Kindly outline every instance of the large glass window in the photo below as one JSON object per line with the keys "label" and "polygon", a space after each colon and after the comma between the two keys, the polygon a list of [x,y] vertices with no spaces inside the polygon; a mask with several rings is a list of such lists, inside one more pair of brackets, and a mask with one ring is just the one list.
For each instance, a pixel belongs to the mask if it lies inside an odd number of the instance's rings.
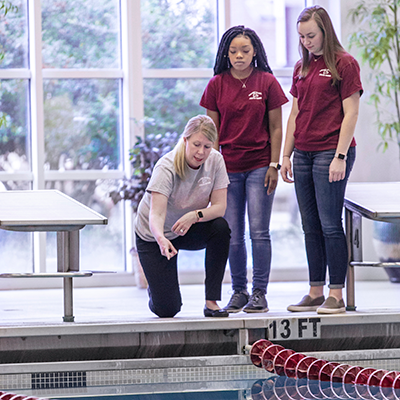
{"label": "large glass window", "polygon": [[[110,189],[122,174],[123,151],[122,146],[121,98],[122,94],[120,1],[87,0],[62,2],[41,0],[41,10],[33,9],[28,10],[28,0],[15,1],[6,16],[2,12],[0,20],[0,51],[5,54],[1,64],[0,118],[3,114],[3,122],[0,126],[0,190],[28,190],[35,186],[39,189],[57,189],[95,210],[108,218],[108,226],[87,226],[81,232],[81,268],[104,271],[125,271],[125,217],[123,204],[114,205],[109,195]],[[56,234],[38,235],[27,233],[4,232],[0,230],[2,272],[31,272],[35,266],[35,271],[54,271],[56,267]],[[29,50],[42,49],[43,70],[29,70]],[[33,26],[37,26],[38,10],[42,18],[41,35],[37,29],[28,48],[28,15]],[[39,259],[40,265],[33,265],[33,248],[42,248],[44,243],[47,257]],[[43,93],[43,103],[39,106],[35,103],[39,97],[35,97],[37,93]],[[45,177],[44,182],[36,181],[39,177],[37,173]],[[30,115],[32,109],[38,114]],[[12,179],[17,172],[19,177]],[[34,240],[39,246],[34,247]],[[16,257],[18,262],[11,261]],[[34,81],[29,80],[34,75]]]}
{"label": "large glass window", "polygon": [[[123,244],[124,240],[123,230],[124,226],[124,212],[122,203],[114,205],[109,195],[110,188],[114,186],[116,182],[99,179],[98,180],[80,181],[54,181],[46,183],[46,188],[55,188],[65,193],[85,205],[108,218],[108,223],[106,226],[88,225],[80,231],[80,268],[84,270],[109,271],[125,272],[125,267],[124,248]],[[57,250],[56,233],[47,233],[47,269],[51,271],[56,271],[57,267],[56,248]]]}
{"label": "large glass window", "polygon": [[45,161],[47,169],[64,171],[69,170],[87,170],[118,169],[121,159],[120,155],[119,88],[120,84],[118,80],[79,79],[81,80],[44,80],[44,108],[45,144],[46,156]]}
{"label": "large glass window", "polygon": [[264,45],[268,59],[272,69],[287,67],[292,67],[299,57],[298,46],[298,36],[296,24],[297,18],[305,4],[305,0],[231,0],[231,21],[232,25],[244,25],[256,31]]}
{"label": "large glass window", "polygon": [[32,248],[32,244],[33,234],[31,233],[12,232],[10,231],[0,230],[0,273],[8,273],[12,272],[27,273],[32,272],[33,257]]}
{"label": "large glass window", "polygon": [[[174,131],[181,133],[187,121],[196,114],[206,112],[199,105],[200,98],[210,78],[220,37],[229,26],[241,24],[253,28],[264,43],[270,64],[289,98],[291,69],[298,57],[298,39],[296,29],[296,18],[303,7],[310,4],[310,0],[142,0],[72,0],[64,1],[40,0],[40,10],[27,0],[15,0],[5,3],[13,6],[6,16],[0,12],[0,51],[4,56],[0,65],[0,190],[58,189],[109,218],[107,226],[85,227],[81,232],[81,265],[83,269],[130,272],[129,261],[125,256],[133,243],[132,220],[125,203],[112,204],[109,194],[123,176],[129,176],[129,149],[136,141],[136,135],[163,134]],[[56,267],[56,235],[6,232],[0,230],[0,270],[6,273],[11,265],[13,271],[54,271]],[[297,246],[302,240],[293,187],[280,183],[276,194],[271,231],[274,244],[273,265],[291,266],[304,263],[304,250]],[[203,270],[203,251],[194,258],[192,253],[181,252],[181,271]],[[283,108],[284,126],[290,110],[289,104]]]}
{"label": "large glass window", "polygon": [[42,0],[42,17],[43,63],[46,68],[116,68],[120,67],[119,34],[119,0],[72,0],[64,1]]}
{"label": "large glass window", "polygon": [[[4,7],[0,12],[1,17],[0,20],[0,51],[4,56],[0,63],[0,69],[13,68],[26,68],[28,65],[27,49],[28,45],[27,24],[27,8],[26,1],[22,0],[4,1]],[[4,10],[8,10],[5,16],[4,14]]]}
{"label": "large glass window", "polygon": [[[0,126],[0,171],[13,172],[30,171],[30,146],[28,110],[28,94],[29,88],[27,80],[15,79],[4,79],[0,81],[0,116],[2,115],[5,121]],[[6,190],[15,189],[15,182],[11,183],[4,182],[4,185]]]}
{"label": "large glass window", "polygon": [[158,68],[162,69],[173,68],[211,68],[215,57],[216,35],[216,0],[186,0],[182,1],[172,0],[141,0],[142,41],[143,51],[143,59],[142,64],[144,68]]}
{"label": "large glass window", "polygon": [[144,102],[146,121],[146,135],[153,133],[158,134],[164,134],[168,131],[182,133],[185,125],[189,119],[195,115],[204,113],[204,109],[199,106],[199,100],[208,82],[208,79],[163,79],[144,79]]}

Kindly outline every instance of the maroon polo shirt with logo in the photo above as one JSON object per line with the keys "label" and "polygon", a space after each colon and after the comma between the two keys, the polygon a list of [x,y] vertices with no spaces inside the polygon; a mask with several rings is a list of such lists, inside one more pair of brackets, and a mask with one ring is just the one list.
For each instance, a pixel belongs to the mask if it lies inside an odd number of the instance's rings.
{"label": "maroon polo shirt with logo", "polygon": [[[356,60],[349,53],[342,53],[337,57],[336,68],[342,80],[332,87],[332,79],[330,71],[327,67],[322,56],[311,61],[309,71],[305,78],[299,77],[300,62],[297,63],[294,70],[292,86],[290,92],[297,99],[299,112],[296,119],[296,128],[294,134],[296,148],[303,151],[321,151],[337,148],[340,130],[344,115],[342,102],[356,92],[364,93],[360,78],[360,68]],[[356,146],[354,137],[350,146]]]}
{"label": "maroon polo shirt with logo", "polygon": [[233,78],[229,70],[213,77],[208,84],[200,101],[200,105],[208,110],[218,112],[220,116],[220,123],[219,142],[228,172],[244,172],[267,166],[271,161],[271,154],[269,128],[268,111],[278,108],[288,101],[279,83],[272,74],[255,69],[248,78],[240,80]]}

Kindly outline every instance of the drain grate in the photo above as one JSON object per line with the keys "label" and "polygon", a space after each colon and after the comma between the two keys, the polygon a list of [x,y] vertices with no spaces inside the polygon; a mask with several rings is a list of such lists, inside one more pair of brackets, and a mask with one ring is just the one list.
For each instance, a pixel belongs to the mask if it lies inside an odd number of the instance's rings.
{"label": "drain grate", "polygon": [[35,373],[31,375],[31,388],[34,389],[65,388],[86,387],[87,383],[86,378],[86,372],[84,371],[66,372],[42,373]]}

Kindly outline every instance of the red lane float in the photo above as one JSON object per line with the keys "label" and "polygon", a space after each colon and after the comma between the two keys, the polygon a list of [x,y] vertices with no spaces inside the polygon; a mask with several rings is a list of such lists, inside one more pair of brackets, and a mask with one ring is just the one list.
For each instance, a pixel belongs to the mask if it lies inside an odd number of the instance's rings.
{"label": "red lane float", "polygon": [[296,367],[299,361],[303,358],[305,358],[305,354],[297,353],[295,352],[286,359],[284,366],[284,373],[287,377],[291,378],[295,378],[296,376]]}
{"label": "red lane float", "polygon": [[0,391],[0,400],[50,400],[48,399],[31,396],[23,395],[21,395],[13,393]]}
{"label": "red lane float", "polygon": [[269,372],[275,372],[274,368],[273,361],[276,355],[282,350],[284,350],[284,347],[279,345],[271,345],[266,348],[263,353],[261,357],[262,365],[263,368]]}
{"label": "red lane float", "polygon": [[261,368],[262,368],[262,363],[261,359],[262,355],[266,348],[272,345],[272,342],[263,339],[254,343],[251,348],[250,353],[250,358],[252,362],[256,367]]}
{"label": "red lane float", "polygon": [[[250,351],[250,359],[255,366],[259,368],[264,368],[266,371],[297,380],[307,379],[310,381],[326,382],[319,385],[320,394],[325,398],[324,394],[330,392],[338,396],[337,383],[355,385],[356,395],[365,399],[375,399],[379,393],[384,399],[393,400],[393,390],[400,390],[400,372],[371,368],[366,368],[359,366],[352,366],[329,361],[305,355],[279,345],[275,345],[271,342],[262,338],[253,344]],[[348,397],[352,398],[355,393],[345,393]],[[310,391],[310,388],[302,388],[300,389]],[[346,392],[346,388],[340,389]],[[374,387],[378,389],[370,389]]]}
{"label": "red lane float", "polygon": [[278,375],[284,376],[285,375],[284,368],[286,362],[289,357],[293,354],[295,354],[295,351],[288,349],[283,349],[277,353],[273,360],[273,365],[275,373]]}
{"label": "red lane float", "polygon": [[309,356],[307,357],[305,357],[300,360],[296,367],[296,377],[299,379],[303,379],[307,378],[307,372],[309,367],[313,362],[317,360],[317,358]]}

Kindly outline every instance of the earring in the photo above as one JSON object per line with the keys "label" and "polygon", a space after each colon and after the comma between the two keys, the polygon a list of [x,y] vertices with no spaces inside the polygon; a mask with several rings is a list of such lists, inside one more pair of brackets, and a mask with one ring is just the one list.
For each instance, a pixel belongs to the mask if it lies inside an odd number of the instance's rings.
{"label": "earring", "polygon": [[257,67],[257,59],[255,59],[255,64],[254,62],[256,69]]}
{"label": "earring", "polygon": [[231,66],[229,58],[227,58],[227,67],[230,68],[231,68]]}

